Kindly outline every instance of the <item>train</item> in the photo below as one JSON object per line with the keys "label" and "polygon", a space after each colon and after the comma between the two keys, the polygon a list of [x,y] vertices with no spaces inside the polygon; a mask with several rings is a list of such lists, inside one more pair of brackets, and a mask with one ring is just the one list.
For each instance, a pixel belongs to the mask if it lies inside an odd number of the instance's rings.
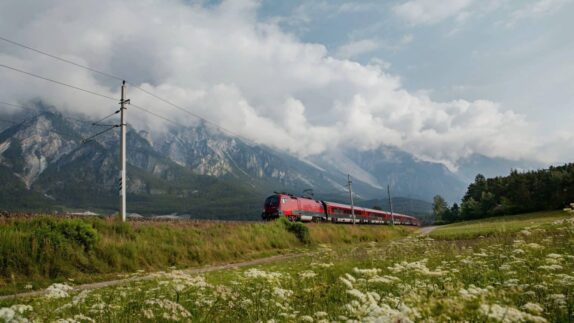
{"label": "train", "polygon": [[292,221],[313,222],[349,223],[368,224],[384,224],[407,225],[420,226],[420,222],[417,218],[407,215],[368,208],[358,207],[344,204],[318,200],[305,196],[297,196],[286,193],[276,193],[265,199],[263,210],[261,215],[263,220],[267,221],[285,217]]}

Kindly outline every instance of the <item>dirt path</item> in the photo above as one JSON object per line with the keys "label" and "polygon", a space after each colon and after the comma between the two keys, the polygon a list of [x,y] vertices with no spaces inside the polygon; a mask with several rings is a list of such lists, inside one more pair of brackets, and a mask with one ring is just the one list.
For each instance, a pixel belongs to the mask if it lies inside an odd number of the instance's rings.
{"label": "dirt path", "polygon": [[420,229],[418,232],[419,235],[427,235],[439,226],[430,226],[421,228]]}
{"label": "dirt path", "polygon": [[[184,269],[183,271],[190,274],[197,274],[223,270],[250,266],[287,260],[299,257],[313,255],[313,251],[307,253],[303,253],[279,255],[263,258],[240,262],[209,266],[196,268]],[[146,275],[133,277],[85,284],[74,286],[74,291],[88,290],[114,286],[140,280],[146,280],[155,278],[150,272]],[[45,290],[36,290],[38,291],[33,291],[0,296],[0,301],[9,299],[42,296],[45,292]],[[438,226],[430,226],[422,228],[416,233],[420,235],[427,235]]]}
{"label": "dirt path", "polygon": [[[240,262],[209,266],[197,268],[192,268],[183,270],[184,272],[192,274],[197,274],[223,270],[250,266],[269,263],[291,259],[304,256],[312,255],[314,253],[299,253],[297,254],[293,254],[279,255],[263,258]],[[146,275],[144,276],[140,276],[122,279],[85,284],[74,286],[74,291],[97,289],[112,286],[129,283],[135,281],[152,279],[156,278],[151,275]],[[0,300],[40,296],[44,294],[46,290],[40,290],[1,296],[0,295]]]}

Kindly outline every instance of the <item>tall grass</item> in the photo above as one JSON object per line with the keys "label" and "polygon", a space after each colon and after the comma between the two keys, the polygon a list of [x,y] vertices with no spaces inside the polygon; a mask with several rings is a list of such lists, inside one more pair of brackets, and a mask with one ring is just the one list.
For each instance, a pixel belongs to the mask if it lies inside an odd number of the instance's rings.
{"label": "tall grass", "polygon": [[407,234],[406,230],[379,226],[311,225],[309,229],[304,224],[262,223],[168,221],[164,222],[137,222],[125,223],[103,218],[81,218],[67,219],[48,216],[38,216],[29,218],[14,218],[0,219],[0,292],[10,292],[23,289],[25,285],[32,283],[33,287],[42,287],[52,282],[72,278],[79,282],[87,282],[113,277],[117,274],[142,270],[147,271],[164,270],[169,267],[181,268],[249,259],[287,252],[303,247],[308,248],[321,243],[349,243],[363,241],[378,241]]}

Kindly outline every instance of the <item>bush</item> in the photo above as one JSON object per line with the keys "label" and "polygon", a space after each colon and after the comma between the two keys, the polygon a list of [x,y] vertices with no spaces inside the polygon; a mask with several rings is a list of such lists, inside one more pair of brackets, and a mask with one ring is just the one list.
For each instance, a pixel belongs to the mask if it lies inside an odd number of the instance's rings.
{"label": "bush", "polygon": [[71,242],[81,246],[86,250],[91,250],[95,245],[99,237],[96,230],[89,224],[83,221],[77,219],[57,221],[51,219],[43,220],[39,221],[34,231],[33,237],[38,240],[42,244],[49,244],[57,248],[59,248],[63,246],[65,242]]}
{"label": "bush", "polygon": [[299,241],[305,244],[310,244],[311,242],[310,234],[308,228],[303,223],[299,222],[292,222],[287,219],[288,218],[282,217],[277,221],[282,222],[285,227],[287,231],[292,233],[296,236]]}

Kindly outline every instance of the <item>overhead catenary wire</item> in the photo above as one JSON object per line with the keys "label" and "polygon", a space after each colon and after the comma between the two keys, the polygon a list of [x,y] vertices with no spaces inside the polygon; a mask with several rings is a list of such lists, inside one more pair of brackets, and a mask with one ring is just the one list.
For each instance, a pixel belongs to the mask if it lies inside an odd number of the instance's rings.
{"label": "overhead catenary wire", "polygon": [[[138,86],[134,82],[126,81],[129,84],[134,88],[170,106],[190,115],[207,123],[222,131],[239,138],[247,142],[254,143],[254,141],[238,134],[214,122],[184,108],[183,107]],[[82,64],[77,63],[35,48],[7,38],[0,35],[0,40],[4,41],[11,44],[52,58],[57,60],[92,72],[101,75],[117,80],[126,80],[128,79],[111,73],[98,70]],[[165,119],[165,118],[156,114],[156,116]]]}

